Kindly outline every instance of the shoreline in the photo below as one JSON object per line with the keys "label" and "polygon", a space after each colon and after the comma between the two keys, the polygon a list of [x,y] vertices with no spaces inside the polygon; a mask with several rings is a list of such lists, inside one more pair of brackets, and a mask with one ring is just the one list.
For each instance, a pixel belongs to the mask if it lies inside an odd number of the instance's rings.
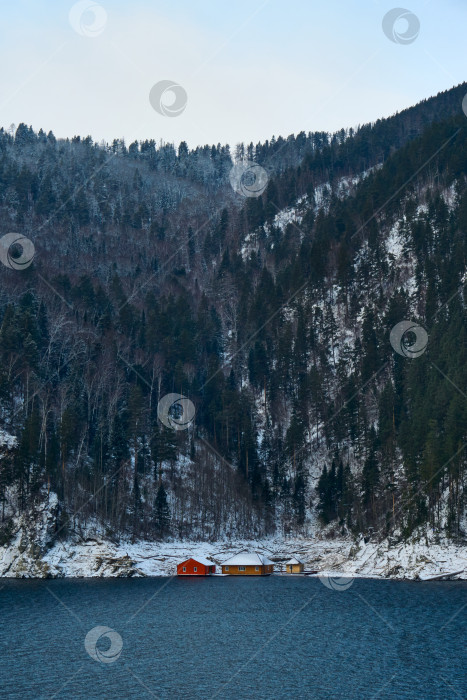
{"label": "shoreline", "polygon": [[[170,580],[172,577],[178,580],[185,579],[210,579],[215,578],[254,579],[258,578],[263,579],[267,579],[271,577],[282,577],[282,573],[277,573],[260,576],[249,575],[245,577],[239,576],[230,576],[226,574],[204,576],[187,576],[183,577],[175,575],[163,575],[131,576],[127,577],[121,576],[58,576],[50,578],[44,577],[20,576],[0,576],[0,580],[5,586],[6,582],[47,581],[55,580],[68,581],[87,581],[94,582],[104,580],[108,581],[118,579],[125,579],[130,578],[136,580]],[[387,578],[372,576],[366,576],[348,577],[341,573],[333,578],[351,578],[356,581],[369,581],[422,584],[431,583],[443,584],[450,583],[456,583],[467,584],[467,578],[462,578],[435,580],[422,580],[410,578]],[[302,576],[298,575],[294,578],[318,579],[328,577],[323,575],[316,575]],[[284,577],[294,577],[285,574]],[[352,583],[344,589],[351,587]]]}
{"label": "shoreline", "polygon": [[176,575],[176,564],[189,557],[198,555],[211,560],[218,566],[229,557],[242,550],[257,551],[270,557],[277,568],[273,575],[301,576],[282,571],[286,560],[294,555],[304,560],[305,568],[319,573],[309,574],[304,578],[363,578],[383,580],[427,581],[435,577],[457,573],[457,580],[467,580],[467,546],[450,541],[430,542],[420,537],[400,543],[355,541],[350,539],[331,540],[318,538],[288,538],[274,537],[254,540],[244,539],[213,542],[182,541],[176,540],[161,542],[140,541],[136,542],[123,541],[116,543],[99,537],[52,543],[41,548],[35,543],[26,543],[21,530],[9,546],[0,547],[0,578],[80,578],[169,577]]}

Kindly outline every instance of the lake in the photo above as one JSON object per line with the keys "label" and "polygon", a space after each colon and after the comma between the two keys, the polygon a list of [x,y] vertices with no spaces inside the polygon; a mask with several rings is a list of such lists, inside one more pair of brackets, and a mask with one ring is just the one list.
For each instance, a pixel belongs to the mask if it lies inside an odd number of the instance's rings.
{"label": "lake", "polygon": [[[439,582],[419,583],[356,579],[347,590],[330,590],[315,578],[274,576],[266,578],[214,577],[203,579],[194,578],[3,580],[0,586],[1,622],[1,698],[176,698],[180,697],[225,698],[289,698],[294,696],[327,700],[402,699],[439,700],[467,698],[466,620],[467,582]],[[98,627],[111,628],[110,638],[105,630],[91,631]]]}

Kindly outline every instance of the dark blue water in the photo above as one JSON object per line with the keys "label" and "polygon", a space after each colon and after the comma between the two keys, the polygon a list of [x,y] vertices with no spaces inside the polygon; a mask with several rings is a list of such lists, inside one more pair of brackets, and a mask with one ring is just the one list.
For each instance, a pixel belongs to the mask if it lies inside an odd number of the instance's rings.
{"label": "dark blue water", "polygon": [[[1,614],[0,693],[2,698],[182,698],[284,698],[297,697],[352,700],[400,698],[454,700],[467,697],[467,665],[466,660],[467,605],[467,583],[415,583],[357,580],[347,591],[328,590],[318,579],[283,577],[255,578],[218,578],[202,579],[137,579],[24,581],[4,580],[0,595]],[[121,636],[123,647],[119,658],[111,663],[96,662],[87,652],[83,643],[89,630],[99,625],[112,628]],[[102,638],[96,646],[105,654],[110,641]]]}

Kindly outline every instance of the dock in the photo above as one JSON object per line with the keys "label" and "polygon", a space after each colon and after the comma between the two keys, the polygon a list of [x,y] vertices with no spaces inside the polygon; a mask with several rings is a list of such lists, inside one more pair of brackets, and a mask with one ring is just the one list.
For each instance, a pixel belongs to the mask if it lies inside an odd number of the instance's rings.
{"label": "dock", "polygon": [[435,581],[439,580],[442,581],[453,580],[457,576],[464,573],[464,569],[456,572],[445,572],[434,576],[419,578],[419,580],[424,582],[427,581]]}

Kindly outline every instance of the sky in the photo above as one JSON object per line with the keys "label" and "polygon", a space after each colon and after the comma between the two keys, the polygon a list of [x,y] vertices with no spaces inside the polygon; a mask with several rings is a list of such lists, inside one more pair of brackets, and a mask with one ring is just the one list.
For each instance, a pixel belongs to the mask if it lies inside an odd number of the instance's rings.
{"label": "sky", "polygon": [[[334,131],[388,116],[467,79],[467,46],[465,39],[467,4],[464,0],[411,0],[402,8],[412,13],[391,23],[400,37],[408,28],[411,33],[405,44],[390,39],[383,30],[383,19],[394,7],[394,0],[234,0],[98,0],[81,0],[77,3],[66,0],[17,0],[3,4],[0,31],[0,125],[6,128],[23,122],[62,137],[91,135],[96,141],[124,138],[126,143],[147,138],[177,143],[185,139],[191,148],[201,144],[255,142],[302,131]],[[180,85],[173,93],[169,85]]]}

